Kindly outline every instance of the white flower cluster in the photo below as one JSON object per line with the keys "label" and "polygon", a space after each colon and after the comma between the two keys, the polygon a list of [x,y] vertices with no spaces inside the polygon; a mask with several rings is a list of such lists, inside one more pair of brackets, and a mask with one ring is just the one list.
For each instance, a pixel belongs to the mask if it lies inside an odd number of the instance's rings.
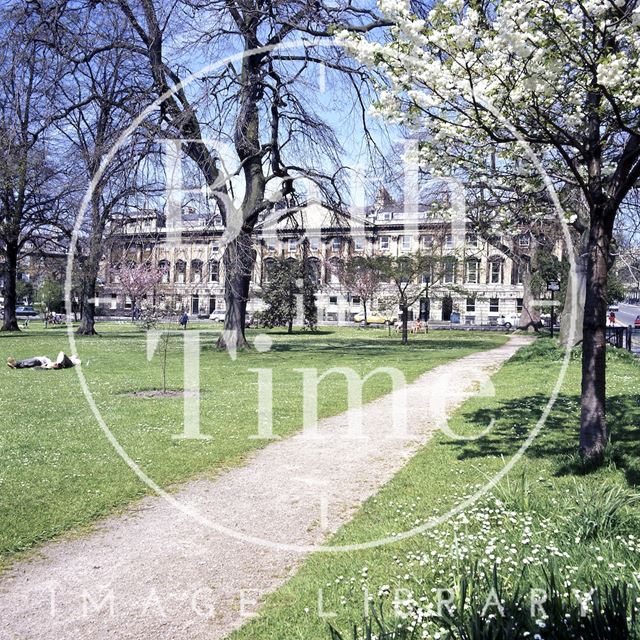
{"label": "white flower cluster", "polygon": [[[491,131],[493,141],[501,138],[500,149],[509,153],[522,152],[520,136],[535,143],[538,151],[553,163],[557,139],[571,146],[586,135],[592,92],[602,92],[599,109],[603,129],[619,129],[621,119],[630,129],[640,125],[640,7],[631,12],[622,0],[586,0],[580,3],[562,3],[545,0],[499,0],[480,16],[480,10],[461,0],[437,0],[425,19],[412,15],[406,0],[380,0],[380,10],[394,22],[389,41],[379,38],[368,40],[366,35],[341,33],[341,39],[355,56],[385,75],[391,86],[374,107],[376,114],[421,132],[426,139],[424,157],[436,174],[447,175],[460,168],[468,172],[478,171],[470,152],[486,144]],[[604,134],[605,145],[621,145],[621,137]],[[629,12],[620,17],[622,9]]]}
{"label": "white flower cluster", "polygon": [[[391,557],[393,569],[387,571],[386,580],[381,584],[375,568],[364,567],[348,580],[342,574],[333,582],[326,585],[333,593],[326,592],[323,596],[347,609],[359,605],[363,593],[376,594],[379,602],[391,607],[409,628],[420,632],[416,637],[435,638],[445,633],[438,615],[438,603],[443,591],[454,592],[464,577],[490,575],[495,568],[506,592],[522,587],[523,570],[529,572],[534,584],[539,584],[543,572],[552,567],[559,580],[558,586],[563,596],[583,605],[589,610],[594,581],[603,580],[606,571],[614,579],[625,578],[630,585],[638,584],[640,573],[633,570],[640,558],[640,539],[634,535],[617,535],[607,549],[600,543],[574,541],[570,530],[563,529],[557,516],[543,516],[534,510],[511,506],[508,500],[489,497],[435,529],[428,530],[405,546],[405,552]],[[394,514],[389,535],[426,522],[439,513],[436,508],[427,514],[419,499],[409,503],[389,502],[388,507]],[[555,496],[548,511],[562,513],[562,504]],[[545,628],[546,615],[541,613],[538,623],[539,630]],[[494,607],[486,611],[487,618],[497,615]],[[487,595],[479,591],[476,595],[483,602]],[[474,485],[467,489],[472,494],[480,485]],[[465,609],[471,608],[471,601],[466,601]],[[454,598],[452,612],[459,601]]]}

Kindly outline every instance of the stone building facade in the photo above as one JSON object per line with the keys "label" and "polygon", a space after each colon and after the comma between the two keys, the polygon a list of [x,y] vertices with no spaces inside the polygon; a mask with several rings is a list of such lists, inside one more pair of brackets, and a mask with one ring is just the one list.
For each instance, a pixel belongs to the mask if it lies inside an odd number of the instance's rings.
{"label": "stone building facade", "polygon": [[[523,292],[522,279],[516,264],[492,245],[471,233],[453,232],[450,221],[426,207],[414,213],[408,213],[386,196],[369,209],[340,219],[319,204],[313,203],[301,211],[285,216],[281,210],[262,222],[255,233],[256,258],[248,305],[249,314],[262,308],[261,293],[270,262],[280,257],[304,259],[312,261],[318,282],[317,306],[319,323],[349,323],[362,309],[360,299],[342,287],[331,265],[354,254],[368,255],[383,254],[396,256],[419,250],[441,256],[445,267],[442,273],[431,281],[422,300],[417,300],[410,312],[412,318],[429,316],[430,321],[459,321],[464,324],[492,324],[501,316],[513,316],[521,311]],[[208,317],[213,311],[224,311],[223,228],[220,218],[199,216],[195,211],[185,211],[179,228],[168,228],[162,214],[148,210],[128,217],[119,232],[113,235],[106,249],[100,281],[99,313],[110,315],[129,315],[132,304],[120,289],[114,265],[123,260],[148,261],[164,269],[164,277],[147,301],[177,313],[185,309],[194,317]],[[395,293],[392,284],[383,284],[369,311],[374,312]],[[524,234],[512,239],[502,238],[502,243],[517,243],[520,251],[526,251],[531,238]]]}

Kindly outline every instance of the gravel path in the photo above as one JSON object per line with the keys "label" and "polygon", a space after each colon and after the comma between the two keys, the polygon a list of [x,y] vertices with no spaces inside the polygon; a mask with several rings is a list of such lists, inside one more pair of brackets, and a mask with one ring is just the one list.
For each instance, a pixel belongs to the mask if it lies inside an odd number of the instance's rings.
{"label": "gravel path", "polygon": [[[182,485],[173,497],[219,527],[233,529],[235,536],[207,527],[159,497],[147,497],[122,514],[102,521],[91,535],[47,544],[39,557],[18,563],[0,577],[0,639],[180,639],[222,638],[258,611],[260,597],[275,590],[294,573],[313,547],[321,543],[352,517],[360,505],[390,479],[443,422],[445,414],[475,393],[489,393],[486,383],[489,375],[530,339],[515,335],[504,346],[465,357],[425,373],[416,382],[362,407],[363,427],[361,435],[349,430],[353,411],[320,421],[316,437],[303,433],[271,444],[256,453],[243,467],[231,470],[214,480],[197,480]],[[410,431],[404,435],[392,429],[395,401],[405,398]],[[253,537],[265,542],[247,542]]]}

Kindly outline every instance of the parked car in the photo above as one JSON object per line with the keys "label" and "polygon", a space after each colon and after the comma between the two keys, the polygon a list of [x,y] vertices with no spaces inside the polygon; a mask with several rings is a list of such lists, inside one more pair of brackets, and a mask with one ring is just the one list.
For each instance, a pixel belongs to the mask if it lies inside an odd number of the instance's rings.
{"label": "parked car", "polygon": [[608,306],[608,310],[609,312],[614,311],[612,312],[616,313],[619,311],[619,307],[618,303],[613,303]]}
{"label": "parked car", "polygon": [[215,322],[224,322],[225,315],[225,311],[221,310],[214,310],[209,316],[209,320],[211,320]]}
{"label": "parked car", "polygon": [[499,326],[503,326],[508,329],[518,326],[520,321],[520,316],[516,314],[517,315],[506,315],[508,316],[503,315],[499,316],[496,321]]}
{"label": "parked car", "polygon": [[16,306],[16,317],[23,317],[27,318],[36,317],[40,314],[31,306]]}
{"label": "parked car", "polygon": [[638,315],[635,320],[634,325],[635,328],[640,328],[640,315]]}
{"label": "parked car", "polygon": [[[393,319],[385,317],[379,314],[367,314],[367,324],[384,324],[388,321],[392,323]],[[354,322],[359,323],[364,322],[365,318],[363,313],[358,313],[353,316]]]}

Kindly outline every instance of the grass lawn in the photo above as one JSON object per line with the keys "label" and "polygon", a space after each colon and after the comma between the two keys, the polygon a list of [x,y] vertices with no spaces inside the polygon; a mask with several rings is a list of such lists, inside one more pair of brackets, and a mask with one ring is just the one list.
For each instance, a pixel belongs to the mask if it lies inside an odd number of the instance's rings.
{"label": "grass lawn", "polygon": [[[503,599],[527,586],[545,587],[553,573],[559,599],[576,605],[572,613],[560,606],[552,636],[543,631],[550,619],[531,621],[538,638],[593,637],[639,637],[610,630],[601,635],[579,635],[559,629],[573,615],[576,626],[581,624],[578,601],[590,608],[590,587],[617,584],[632,590],[625,612],[640,608],[640,513],[637,486],[640,482],[640,362],[622,352],[608,353],[608,409],[613,445],[605,465],[597,470],[584,469],[575,453],[578,433],[580,373],[579,353],[574,354],[561,394],[539,437],[494,493],[438,527],[388,546],[361,551],[311,555],[296,576],[268,598],[260,614],[231,636],[232,640],[267,638],[294,640],[329,639],[329,622],[346,638],[364,638],[363,619],[366,609],[385,612],[391,629],[398,623],[409,630],[406,635],[384,635],[384,638],[510,638],[535,637],[532,631],[493,635],[485,618],[470,632],[447,635],[440,617],[429,617],[437,603],[436,589],[457,588],[455,605],[469,617],[480,608],[490,586],[497,585]],[[561,365],[562,352],[545,338],[521,350],[493,378],[496,396],[470,399],[459,409],[449,423],[453,431],[464,436],[480,432],[494,416],[495,428],[489,435],[475,441],[452,440],[439,433],[332,539],[333,544],[355,543],[397,534],[440,514],[480,486],[512,456],[536,422],[550,394]],[[512,620],[524,614],[518,601],[511,609]],[[330,618],[320,618],[318,604],[321,589],[322,611],[336,614]],[[495,616],[496,608],[485,612]]]}
{"label": "grass lawn", "polygon": [[[432,367],[477,351],[500,345],[507,338],[496,333],[436,332],[411,338],[410,348],[402,347],[397,336],[387,337],[387,330],[323,329],[317,333],[288,335],[272,331],[273,348],[265,353],[245,352],[234,361],[214,349],[215,336],[204,336],[201,357],[201,432],[214,437],[208,441],[178,441],[170,436],[182,433],[183,405],[181,398],[147,398],[127,396],[130,392],[162,388],[162,372],[159,354],[150,362],[146,361],[146,335],[130,324],[99,324],[100,336],[76,339],[89,387],[106,423],[130,456],[159,484],[165,487],[199,474],[215,474],[228,467],[239,464],[247,453],[265,444],[248,436],[257,433],[257,374],[248,370],[257,366],[274,368],[274,432],[279,435],[293,434],[302,424],[302,376],[292,370],[301,367],[352,367],[362,375],[379,366],[396,366],[411,380]],[[86,402],[75,371],[11,370],[3,365],[0,371],[0,408],[3,417],[0,429],[0,566],[19,553],[60,534],[84,526],[146,494],[148,490],[119,457],[101,431]],[[36,322],[20,334],[0,334],[0,352],[3,358],[12,355],[19,359],[36,355],[55,356],[59,350],[69,350],[65,327],[44,329]],[[341,376],[332,376],[322,382],[318,408],[323,418],[346,409],[346,384]],[[183,365],[182,337],[171,338],[168,354],[168,387],[181,389]],[[367,382],[364,394],[368,401],[390,390],[390,382],[382,375]]]}

